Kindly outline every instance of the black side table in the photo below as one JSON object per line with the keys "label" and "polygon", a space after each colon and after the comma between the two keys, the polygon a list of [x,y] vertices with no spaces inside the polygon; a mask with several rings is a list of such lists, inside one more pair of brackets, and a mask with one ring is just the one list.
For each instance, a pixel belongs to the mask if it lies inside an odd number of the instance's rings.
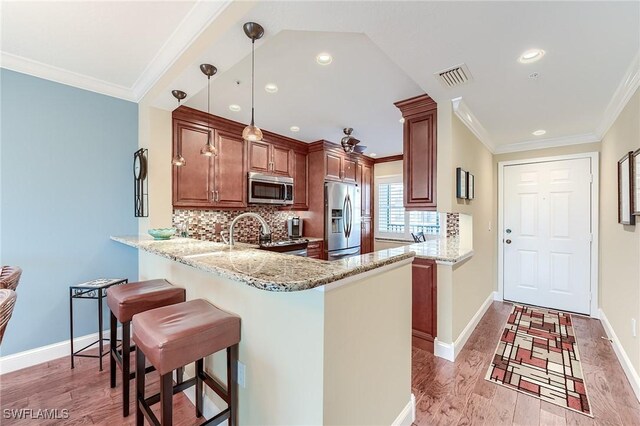
{"label": "black side table", "polygon": [[[71,364],[74,369],[74,357],[100,358],[100,371],[103,371],[102,362],[102,357],[110,352],[103,353],[103,342],[110,340],[103,337],[103,300],[106,296],[107,289],[112,286],[127,283],[129,279],[98,279],[87,282],[70,286],[69,291],[70,325]],[[74,352],[73,300],[75,299],[87,299],[98,300],[98,340]],[[90,355],[81,353],[96,344],[99,346],[99,355]]]}

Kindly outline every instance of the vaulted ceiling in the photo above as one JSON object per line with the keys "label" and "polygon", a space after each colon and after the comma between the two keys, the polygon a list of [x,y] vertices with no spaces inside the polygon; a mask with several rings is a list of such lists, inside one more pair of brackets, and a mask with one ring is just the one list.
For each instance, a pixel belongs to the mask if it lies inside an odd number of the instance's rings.
{"label": "vaulted ceiling", "polygon": [[[249,119],[250,42],[242,32],[242,23],[253,20],[265,26],[265,37],[256,43],[256,119],[258,126],[307,141],[320,139],[339,140],[343,126],[355,127],[355,135],[380,156],[401,152],[400,115],[391,102],[426,92],[440,104],[461,96],[473,119],[469,124],[495,152],[544,146],[598,140],[614,103],[624,98],[617,88],[637,84],[640,43],[640,3],[632,2],[258,2],[245,5],[247,11],[203,52],[154,102],[159,108],[174,109],[175,103],[168,90],[178,87],[191,95],[185,103],[206,111],[206,79],[197,68],[203,61],[216,65],[220,71],[212,80],[212,113],[245,122]],[[224,15],[227,2],[154,2],[64,3],[59,7],[3,2],[2,27],[2,66],[47,77],[42,69],[53,68],[60,82],[82,86],[83,77],[88,89],[135,100],[139,100],[198,33]],[[465,62],[473,78],[471,83],[448,89],[433,75],[439,71]],[[532,47],[546,50],[542,60],[526,65],[517,61],[520,55]],[[329,52],[335,60],[328,66],[317,65],[315,58],[319,52]],[[272,94],[264,91],[265,83],[275,83],[280,90]],[[241,105],[241,112],[232,112],[227,108],[231,103]],[[546,129],[544,137],[531,135],[537,129]],[[65,71],[77,77],[64,82]],[[300,132],[291,133],[290,126],[299,126]]]}

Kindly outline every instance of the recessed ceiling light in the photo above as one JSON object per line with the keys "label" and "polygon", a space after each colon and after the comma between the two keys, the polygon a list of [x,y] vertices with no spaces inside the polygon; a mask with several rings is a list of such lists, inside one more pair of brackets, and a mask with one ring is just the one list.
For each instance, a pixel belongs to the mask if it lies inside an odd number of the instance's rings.
{"label": "recessed ceiling light", "polygon": [[291,126],[290,129],[290,131],[295,132],[297,132],[301,129],[297,126]]}
{"label": "recessed ceiling light", "polygon": [[533,132],[531,133],[536,136],[540,136],[546,134],[546,130],[540,129],[538,130],[537,130]]}
{"label": "recessed ceiling light", "polygon": [[400,118],[399,121],[400,123],[404,123],[405,122],[405,118],[403,117],[404,118]]}
{"label": "recessed ceiling light", "polygon": [[530,63],[535,62],[542,58],[544,56],[545,52],[544,50],[540,49],[533,49],[525,51],[521,56],[520,55],[519,62],[524,63]]}
{"label": "recessed ceiling light", "polygon": [[317,55],[316,58],[317,63],[321,65],[327,65],[331,63],[332,61],[332,56],[328,53],[324,52]]}
{"label": "recessed ceiling light", "polygon": [[369,154],[372,158],[373,157],[377,156],[377,153],[371,153]]}
{"label": "recessed ceiling light", "polygon": [[231,104],[230,106],[229,104],[229,110],[234,111],[232,112],[237,112],[241,110],[241,107],[239,105],[235,104]]}
{"label": "recessed ceiling light", "polygon": [[276,93],[278,90],[278,88],[276,84],[272,83],[269,83],[265,85],[265,91],[269,93]]}

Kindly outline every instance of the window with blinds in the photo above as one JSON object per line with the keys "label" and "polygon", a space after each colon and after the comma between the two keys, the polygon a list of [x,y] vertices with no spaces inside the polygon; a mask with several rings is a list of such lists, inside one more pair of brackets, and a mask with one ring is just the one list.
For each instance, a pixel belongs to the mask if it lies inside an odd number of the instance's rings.
{"label": "window with blinds", "polygon": [[403,204],[403,184],[400,182],[385,182],[383,183],[378,183],[378,211],[377,234],[382,236],[393,237],[411,240],[411,233],[422,232],[426,234],[440,234],[440,216],[437,212],[409,211],[405,211]]}
{"label": "window with blinds", "polygon": [[378,210],[379,214],[378,231],[385,233],[403,234],[405,231],[405,211],[403,205],[403,190],[402,183],[384,183],[379,185],[379,201]]}

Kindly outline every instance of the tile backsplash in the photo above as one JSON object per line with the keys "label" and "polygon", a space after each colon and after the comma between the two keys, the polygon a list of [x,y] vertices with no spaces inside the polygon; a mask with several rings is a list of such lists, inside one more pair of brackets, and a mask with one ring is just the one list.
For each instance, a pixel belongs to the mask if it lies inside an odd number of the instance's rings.
{"label": "tile backsplash", "polygon": [[[190,238],[221,242],[220,230],[228,231],[230,223],[238,215],[245,212],[255,212],[264,218],[271,228],[273,241],[287,239],[287,227],[286,222],[287,218],[298,215],[298,212],[280,210],[276,207],[268,206],[253,206],[240,210],[208,210],[186,209],[174,209],[173,216],[173,226],[177,227],[187,220]],[[234,232],[235,241],[249,243],[258,243],[261,226],[255,218],[243,218],[236,225]]]}
{"label": "tile backsplash", "polygon": [[446,237],[452,237],[459,236],[460,232],[460,213],[446,213]]}

